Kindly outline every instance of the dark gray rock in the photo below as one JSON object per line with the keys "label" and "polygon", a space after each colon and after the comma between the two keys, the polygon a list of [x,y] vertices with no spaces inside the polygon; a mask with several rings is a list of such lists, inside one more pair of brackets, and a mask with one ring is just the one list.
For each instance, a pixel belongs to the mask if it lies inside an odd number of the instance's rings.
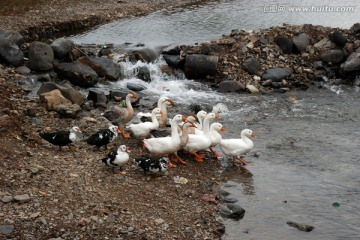
{"label": "dark gray rock", "polygon": [[249,56],[244,60],[243,65],[243,69],[249,73],[250,74],[257,74],[261,67],[260,62],[253,56]]}
{"label": "dark gray rock", "polygon": [[0,225],[0,233],[5,234],[3,235],[7,235],[11,234],[14,230],[15,229],[14,225]]}
{"label": "dark gray rock", "polygon": [[271,79],[266,79],[268,80],[265,80],[261,82],[261,86],[266,87],[271,86],[273,82]]}
{"label": "dark gray rock", "polygon": [[27,194],[21,194],[23,195],[18,195],[14,196],[14,199],[19,202],[22,203],[23,203],[27,202],[31,200],[30,196]]}
{"label": "dark gray rock", "polygon": [[238,202],[238,199],[228,196],[224,196],[220,195],[219,197],[219,201],[220,200],[226,203],[234,203]]}
{"label": "dark gray rock", "polygon": [[107,106],[107,97],[105,93],[103,91],[95,89],[90,89],[87,98],[88,100],[92,100],[93,102],[94,107],[102,107],[106,108]]}
{"label": "dark gray rock", "polygon": [[30,44],[29,49],[29,67],[31,70],[40,71],[47,71],[53,68],[54,57],[54,53],[51,47],[47,44],[40,42],[35,41]]}
{"label": "dark gray rock", "polygon": [[9,30],[0,29],[0,37],[7,39],[13,43],[14,43],[21,49],[26,48],[25,45],[24,37],[19,33],[15,31]]}
{"label": "dark gray rock", "polygon": [[321,53],[320,59],[325,62],[339,63],[343,62],[345,57],[343,51],[341,50],[337,50],[337,49],[335,50],[329,50],[326,52],[322,54]]}
{"label": "dark gray rock", "polygon": [[219,92],[233,92],[244,91],[245,89],[245,85],[238,81],[228,80],[221,82],[220,83],[218,87]]}
{"label": "dark gray rock", "polygon": [[213,107],[209,104],[201,103],[203,104],[192,103],[189,107],[190,111],[196,114],[201,110],[203,110],[207,112],[211,112],[212,108]]}
{"label": "dark gray rock", "polygon": [[211,56],[198,54],[194,54],[192,55],[187,55],[185,60],[184,69],[185,76],[190,79],[200,79],[205,78],[208,76],[213,76],[217,73],[218,57],[216,56]]}
{"label": "dark gray rock", "polygon": [[181,50],[181,46],[179,45],[171,45],[167,47],[166,47],[162,50],[162,54],[171,55],[175,55],[179,56]]}
{"label": "dark gray rock", "polygon": [[54,41],[51,45],[50,45],[54,52],[54,56],[58,59],[63,59],[69,57],[70,54],[73,46],[74,45],[73,41],[70,40],[65,38],[60,38],[55,40]]}
{"label": "dark gray rock", "polygon": [[180,60],[179,55],[170,55],[164,54],[163,57],[165,61],[168,65],[169,66],[176,69],[184,69],[184,67],[185,59],[181,59]]}
{"label": "dark gray rock", "polygon": [[219,211],[222,216],[228,218],[230,218],[235,220],[239,220],[243,218],[245,213],[245,210],[238,205],[230,203],[225,203],[227,204],[221,204],[220,207]]}
{"label": "dark gray rock", "polygon": [[277,36],[274,40],[276,44],[277,44],[284,54],[289,54],[293,53],[293,44],[291,40],[288,37],[284,36]]}
{"label": "dark gray rock", "polygon": [[291,222],[293,221],[288,221],[287,224],[292,227],[296,228],[301,231],[310,232],[316,227],[309,225],[301,223]]}
{"label": "dark gray rock", "polygon": [[59,104],[54,110],[65,117],[70,118],[75,118],[80,111],[81,111],[81,107],[79,105],[75,104],[68,105],[66,104]]}
{"label": "dark gray rock", "polygon": [[151,82],[151,80],[150,69],[146,66],[142,66],[137,69],[137,77],[142,80],[146,82]]}
{"label": "dark gray rock", "polygon": [[28,67],[24,66],[19,66],[21,67],[17,67],[15,70],[16,72],[23,75],[27,75],[31,73],[31,71]]}
{"label": "dark gray rock", "polygon": [[307,46],[309,46],[310,42],[310,38],[308,34],[304,33],[302,33],[298,35],[293,37],[292,40],[294,46],[298,52],[302,52],[306,50]]}
{"label": "dark gray rock", "polygon": [[89,66],[98,74],[98,76],[107,78],[109,80],[113,81],[117,81],[121,75],[121,67],[113,62],[113,60],[109,58],[105,57],[95,58],[97,57],[92,57],[86,56],[88,57],[82,57],[78,60]]}
{"label": "dark gray rock", "polygon": [[46,82],[42,84],[37,92],[37,95],[41,95],[41,94],[49,92],[56,89],[59,89],[62,95],[69,100],[74,104],[76,104],[80,106],[84,103],[85,99],[85,97],[80,92],[75,89],[69,84],[60,85],[52,82]]}
{"label": "dark gray rock", "polygon": [[20,48],[14,43],[10,41],[10,40],[6,38],[0,37],[0,59],[8,64],[12,65],[16,67],[20,66],[23,62],[24,58],[24,55]]}
{"label": "dark gray rock", "polygon": [[157,57],[157,56],[156,52],[152,49],[146,48],[138,48],[131,50],[128,54],[130,57],[130,61],[135,62],[141,60],[139,61],[150,63],[148,62],[153,62]]}
{"label": "dark gray rock", "polygon": [[282,79],[286,79],[288,76],[292,74],[292,70],[291,69],[283,68],[274,68],[270,69],[267,69],[262,76],[262,79],[265,80],[272,79],[270,80],[277,81],[281,81]]}
{"label": "dark gray rock", "polygon": [[313,66],[314,66],[315,69],[322,69],[323,67],[323,62],[321,61],[315,61]]}
{"label": "dark gray rock", "polygon": [[332,33],[331,33],[329,37],[332,42],[341,47],[345,46],[346,42],[347,44],[347,39],[345,35],[342,32],[336,31]]}
{"label": "dark gray rock", "polygon": [[105,46],[101,48],[98,53],[98,57],[107,56],[111,55],[112,53],[112,51],[109,47]]}
{"label": "dark gray rock", "polygon": [[349,29],[355,34],[356,34],[360,33],[360,23],[356,23]]}
{"label": "dark gray rock", "polygon": [[359,52],[355,52],[351,54],[341,66],[341,70],[345,73],[356,72],[356,71],[360,71],[360,54]]}
{"label": "dark gray rock", "polygon": [[146,87],[140,84],[134,83],[129,83],[131,82],[127,83],[127,88],[133,91],[137,91],[136,92],[145,90],[146,88]]}
{"label": "dark gray rock", "polygon": [[72,84],[82,87],[91,87],[98,83],[98,76],[96,72],[89,66],[79,61],[74,61],[76,62],[68,62],[60,63],[55,67],[55,71],[58,75],[60,78],[69,80]]}

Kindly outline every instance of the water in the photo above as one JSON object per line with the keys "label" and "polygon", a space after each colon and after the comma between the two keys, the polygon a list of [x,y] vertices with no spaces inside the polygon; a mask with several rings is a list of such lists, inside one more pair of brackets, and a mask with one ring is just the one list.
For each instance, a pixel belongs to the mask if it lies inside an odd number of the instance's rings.
{"label": "water", "polygon": [[[221,123],[228,129],[223,138],[239,137],[242,128],[251,128],[257,135],[253,152],[245,159],[253,163],[245,168],[235,167],[227,168],[221,177],[225,180],[223,188],[239,199],[239,203],[246,211],[245,217],[240,221],[225,220],[226,228],[225,240],[240,239],[260,239],[264,240],[281,239],[360,239],[359,211],[360,185],[359,151],[360,128],[360,108],[358,107],[359,89],[338,85],[332,85],[331,81],[325,82],[322,89],[312,86],[309,90],[276,95],[220,94],[211,90],[207,86],[187,79],[180,72],[176,77],[162,74],[160,70],[161,60],[148,66],[151,71],[152,83],[145,83],[135,77],[135,68],[144,64],[139,62],[134,65],[124,63],[127,76],[125,80],[99,86],[103,88],[124,88],[128,82],[136,82],[147,87],[142,93],[144,102],[153,103],[161,96],[167,96],[173,99],[179,108],[184,108],[193,103],[214,105],[220,102],[226,104],[230,111],[222,114]],[[128,19],[104,25],[95,30],[72,38],[79,43],[145,43],[149,46],[158,46],[178,42],[182,43],[202,41],[214,38],[236,28],[255,29],[279,25],[284,22],[294,24],[311,23],[346,28],[358,21],[359,8],[347,13],[294,13],[287,11],[280,13],[263,13],[262,6],[272,4],[293,5],[292,1],[235,1],[220,1],[198,8],[175,12],[170,15],[165,11],[158,12],[145,17]],[[316,229],[309,233],[299,231],[287,225],[286,221],[291,221],[313,225]],[[340,6],[357,6],[357,1],[344,1],[337,3],[330,1],[322,1],[317,5]],[[304,0],[300,5],[311,5],[312,1]],[[341,206],[336,208],[331,205],[335,202],[339,202]],[[176,113],[170,110],[170,115]]]}
{"label": "water", "polygon": [[[236,0],[227,0],[223,1],[215,1],[200,8],[172,12],[163,10],[144,17],[126,19],[114,22],[101,26],[96,29],[73,38],[78,43],[83,43],[90,44],[94,43],[101,44],[109,43],[120,44],[127,42],[132,43],[144,43],[149,46],[160,46],[175,43],[192,43],[205,41],[216,38],[224,34],[229,34],[232,29],[244,29],[251,30],[280,25],[284,23],[293,24],[303,24],[305,23],[343,28],[349,28],[355,23],[360,21],[360,7],[357,0],[344,0],[340,2],[336,2],[332,0],[322,0],[315,3],[311,0],[304,0],[299,3],[291,0],[276,1],[272,0],[256,0],[252,1]],[[353,11],[343,12],[333,12],[325,11],[319,12],[291,11],[290,8],[293,7],[335,7],[340,6],[353,7]],[[270,12],[270,7],[274,7],[285,6],[284,11]]]}

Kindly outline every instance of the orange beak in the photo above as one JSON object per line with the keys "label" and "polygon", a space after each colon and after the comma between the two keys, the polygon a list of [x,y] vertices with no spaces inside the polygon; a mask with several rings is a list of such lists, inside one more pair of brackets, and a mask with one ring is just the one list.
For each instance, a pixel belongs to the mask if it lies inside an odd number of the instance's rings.
{"label": "orange beak", "polygon": [[119,127],[117,131],[120,135],[122,132],[120,128]]}
{"label": "orange beak", "polygon": [[219,115],[215,115],[215,119],[220,119],[220,116]]}
{"label": "orange beak", "polygon": [[160,109],[160,114],[163,115],[165,113],[161,110]]}
{"label": "orange beak", "polygon": [[251,136],[254,138],[256,138],[256,136],[254,132],[252,132]]}
{"label": "orange beak", "polygon": [[186,122],[184,121],[188,120],[183,116],[182,117],[182,121]]}
{"label": "orange beak", "polygon": [[224,126],[223,128],[222,126],[221,131],[224,132],[225,130]]}

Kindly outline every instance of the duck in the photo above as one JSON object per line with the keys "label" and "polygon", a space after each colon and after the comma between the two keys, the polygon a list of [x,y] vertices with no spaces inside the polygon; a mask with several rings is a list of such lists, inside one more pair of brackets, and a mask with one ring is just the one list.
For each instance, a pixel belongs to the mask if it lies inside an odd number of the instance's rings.
{"label": "duck", "polygon": [[225,129],[222,124],[215,122],[217,123],[212,123],[210,127],[210,134],[211,144],[209,148],[209,149],[213,155],[213,156],[217,157],[221,157],[221,155],[216,152],[213,148],[214,147],[219,144],[222,139],[222,137],[220,133],[218,132],[220,131],[224,132],[225,130]]}
{"label": "duck", "polygon": [[103,129],[93,134],[88,138],[87,137],[86,142],[90,145],[95,145],[98,149],[99,151],[101,146],[104,146],[105,149],[107,149],[107,145],[112,142],[118,137],[118,133],[120,133],[119,128],[118,126],[112,125],[107,129]]}
{"label": "duck", "polygon": [[39,136],[48,142],[54,145],[59,147],[59,151],[60,149],[61,151],[63,146],[67,146],[74,142],[79,138],[79,134],[81,134],[82,133],[79,127],[75,126],[68,131],[63,131],[63,130],[52,132],[45,132],[43,131],[39,132]]}
{"label": "duck", "polygon": [[117,167],[120,167],[120,172],[121,174],[125,174],[125,172],[122,172],[122,166],[126,164],[129,160],[129,155],[130,151],[128,147],[125,145],[120,145],[117,150],[109,152],[106,157],[102,159],[102,162],[107,166],[112,168],[113,173],[115,173],[115,170],[113,170]]}
{"label": "duck", "polygon": [[195,131],[195,135],[196,134],[202,133],[203,129],[203,122],[206,116],[207,116],[207,112],[203,110],[201,110],[196,114],[199,124],[198,123],[197,127]]}
{"label": "duck", "polygon": [[150,131],[155,130],[157,130],[159,127],[159,122],[157,118],[157,114],[161,114],[160,115],[163,113],[161,109],[157,108],[154,108],[152,111],[151,116],[152,122],[143,122],[136,124],[132,124],[128,126],[128,127],[135,137],[142,139],[143,139],[149,136],[150,135]]}
{"label": "duck", "polygon": [[145,175],[146,174],[150,172],[154,173],[165,172],[168,168],[169,159],[167,157],[155,158],[157,157],[141,156],[143,157],[134,158],[134,162],[141,168],[143,169]]}
{"label": "duck", "polygon": [[[167,109],[168,107],[172,107],[174,106],[174,102],[169,98],[164,96],[162,97],[160,97],[157,103],[157,108],[161,109],[162,112],[163,113],[158,116],[158,119],[160,127],[163,127],[167,125],[168,121],[167,113]],[[137,115],[137,116],[140,120],[143,117],[147,117],[145,118],[151,117],[151,113],[147,113],[139,112]]]}
{"label": "duck", "polygon": [[[196,127],[194,123],[195,119],[193,116],[188,116],[186,122],[183,123],[181,127],[181,131],[180,138],[181,142],[179,150],[183,149],[186,145],[188,141],[190,132],[191,132],[191,128],[195,128]],[[185,161],[178,156],[177,151],[174,154],[175,158],[174,159],[175,162],[179,162],[185,165],[189,163]]]}
{"label": "duck", "polygon": [[[143,143],[143,147],[145,148],[152,154],[163,156],[166,156],[177,151],[180,147],[181,142],[179,134],[177,128],[179,124],[183,121],[186,121],[186,119],[183,115],[179,114],[178,114],[173,117],[173,118],[171,122],[171,136],[166,137],[154,138],[144,139],[142,143]],[[169,160],[169,167],[176,167],[176,165],[172,164]]]}
{"label": "duck", "polygon": [[125,100],[126,104],[126,108],[121,108],[117,106],[114,106],[110,109],[106,110],[103,114],[103,116],[113,123],[113,124],[118,126],[119,128],[120,133],[122,134],[124,138],[130,138],[130,135],[123,130],[120,126],[120,125],[128,123],[133,117],[134,115],[134,110],[131,103],[132,100],[135,101],[139,98],[138,94],[133,91],[130,91],[127,95]]}
{"label": "duck", "polygon": [[255,133],[251,130],[249,129],[245,129],[241,131],[241,138],[239,139],[222,139],[219,144],[220,148],[224,154],[228,156],[232,156],[235,160],[237,160],[244,165],[247,165],[251,162],[247,162],[240,158],[249,152],[253,149],[254,145],[253,141],[249,138],[251,137],[256,138],[256,137]]}
{"label": "duck", "polygon": [[194,155],[194,160],[198,162],[203,162],[204,155],[196,153],[199,151],[204,150],[210,147],[211,145],[210,127],[209,127],[211,119],[215,119],[220,118],[219,116],[214,113],[208,113],[203,122],[203,134],[189,134],[189,138],[187,143],[184,148],[185,151],[193,155]]}

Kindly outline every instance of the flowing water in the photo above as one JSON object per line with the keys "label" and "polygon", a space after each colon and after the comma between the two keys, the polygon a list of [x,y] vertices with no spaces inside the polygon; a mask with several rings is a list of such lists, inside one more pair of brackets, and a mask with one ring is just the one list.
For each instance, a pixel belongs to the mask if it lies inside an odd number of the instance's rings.
{"label": "flowing water", "polygon": [[[135,77],[134,69],[145,64],[139,62],[134,65],[127,63],[123,64],[127,77],[122,81],[98,86],[105,89],[124,88],[129,81],[144,85],[148,88],[142,92],[145,102],[155,102],[159,96],[168,96],[183,108],[192,103],[209,104],[224,103],[230,111],[222,114],[221,122],[227,129],[224,138],[239,137],[241,129],[251,128],[257,135],[253,152],[245,159],[253,163],[245,167],[225,167],[222,176],[226,181],[223,185],[223,189],[228,191],[239,200],[239,204],[246,210],[245,217],[239,221],[225,220],[226,233],[222,239],[302,239],[360,239],[360,147],[360,127],[359,88],[334,85],[324,82],[321,89],[312,85],[307,91],[291,92],[283,94],[265,95],[233,94],[220,94],[199,83],[187,79],[181,74],[176,77],[162,74],[158,67],[164,62],[160,57],[158,62],[147,65],[150,69],[152,81],[146,84]],[[355,11],[346,13],[294,13],[289,11],[274,13],[264,13],[263,7],[273,4],[289,6],[295,4],[290,1],[218,1],[202,7],[171,13],[162,11],[144,17],[123,20],[105,25],[85,34],[72,37],[77,43],[145,43],[149,46],[158,46],[179,42],[183,43],[207,40],[228,32],[236,28],[256,29],[280,24],[284,22],[296,24],[309,23],[348,28],[356,22],[356,18],[359,14],[356,1],[344,1],[336,4],[332,1],[321,1],[317,5],[342,6],[355,6]],[[287,220],[312,225],[316,228],[310,233],[300,231],[287,225]],[[299,5],[313,5],[312,1],[304,0]],[[340,207],[334,207],[332,203],[339,203]]]}

